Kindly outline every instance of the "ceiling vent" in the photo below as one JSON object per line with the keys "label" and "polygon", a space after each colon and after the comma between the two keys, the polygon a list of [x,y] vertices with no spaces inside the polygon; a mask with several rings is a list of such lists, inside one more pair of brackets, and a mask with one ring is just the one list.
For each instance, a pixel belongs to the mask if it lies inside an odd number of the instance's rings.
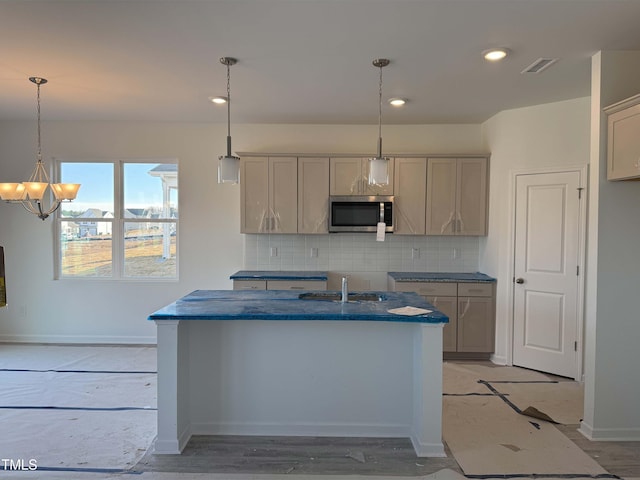
{"label": "ceiling vent", "polygon": [[558,58],[540,58],[527,67],[520,73],[525,74],[536,74],[540,73],[548,68],[559,60]]}

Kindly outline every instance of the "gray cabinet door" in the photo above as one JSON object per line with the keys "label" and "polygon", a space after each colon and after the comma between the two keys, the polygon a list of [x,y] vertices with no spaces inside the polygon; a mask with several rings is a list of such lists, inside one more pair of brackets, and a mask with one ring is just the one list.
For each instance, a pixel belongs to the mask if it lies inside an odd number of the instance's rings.
{"label": "gray cabinet door", "polygon": [[455,158],[429,158],[427,165],[426,219],[426,235],[453,235],[455,226],[456,214],[457,166]]}
{"label": "gray cabinet door", "polygon": [[487,158],[429,158],[427,162],[426,223],[426,235],[462,235],[475,236],[486,235],[487,213],[487,182],[488,162]]}
{"label": "gray cabinet door", "polygon": [[269,175],[268,180],[269,194],[270,214],[272,219],[270,227],[270,233],[297,233],[297,189],[298,185],[297,170],[297,158],[283,157],[269,157]]}
{"label": "gray cabinet door", "polygon": [[607,161],[607,180],[624,180],[640,178],[640,140],[638,134],[640,130],[640,94],[607,108],[608,118]]}
{"label": "gray cabinet door", "polygon": [[251,157],[241,159],[241,182],[240,186],[241,194],[241,233],[264,233],[269,231],[269,187],[268,182],[269,170],[267,157]]}
{"label": "gray cabinet door", "polygon": [[425,235],[426,167],[426,158],[395,158],[394,174],[394,234]]}
{"label": "gray cabinet door", "polygon": [[241,233],[297,233],[297,158],[280,157],[250,157],[241,159]]}
{"label": "gray cabinet door", "polygon": [[457,345],[457,331],[458,327],[457,312],[457,297],[452,297],[440,296],[438,297],[425,297],[428,302],[429,302],[440,311],[449,317],[449,323],[444,326],[443,333],[443,352],[455,352],[458,350]]}
{"label": "gray cabinet door", "polygon": [[458,352],[494,352],[494,336],[494,301],[492,297],[458,297],[458,315],[457,348]]}
{"label": "gray cabinet door", "polygon": [[465,158],[457,160],[457,180],[456,203],[457,209],[455,231],[456,235],[473,235],[477,236],[486,235],[487,187],[487,158]]}
{"label": "gray cabinet door", "polygon": [[309,234],[319,234],[328,233],[328,209],[329,187],[329,158],[298,158],[298,233]]}

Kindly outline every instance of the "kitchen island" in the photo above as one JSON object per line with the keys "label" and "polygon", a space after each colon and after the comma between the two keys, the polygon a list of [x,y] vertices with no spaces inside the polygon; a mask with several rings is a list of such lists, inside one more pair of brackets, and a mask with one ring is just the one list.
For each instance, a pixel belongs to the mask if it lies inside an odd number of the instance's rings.
{"label": "kitchen island", "polygon": [[[192,435],[263,435],[369,437],[409,437],[418,456],[445,456],[441,436],[442,398],[442,327],[449,319],[415,293],[369,292],[378,301],[360,299],[344,302],[326,297],[337,292],[323,292],[198,290],[148,316],[157,323],[158,349],[158,432],[154,444],[154,453],[176,454],[181,452]],[[430,313],[414,316],[393,314],[389,310],[408,306],[434,310]]]}

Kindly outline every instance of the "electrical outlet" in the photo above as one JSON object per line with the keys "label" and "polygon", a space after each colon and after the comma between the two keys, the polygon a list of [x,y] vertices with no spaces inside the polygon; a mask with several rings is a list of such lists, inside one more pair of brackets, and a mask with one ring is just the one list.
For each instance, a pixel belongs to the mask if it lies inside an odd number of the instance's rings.
{"label": "electrical outlet", "polygon": [[453,248],[453,252],[452,257],[453,259],[457,259],[459,254],[458,252],[458,248]]}
{"label": "electrical outlet", "polygon": [[318,256],[318,248],[314,247],[313,246],[310,250],[310,258],[317,258]]}
{"label": "electrical outlet", "polygon": [[412,259],[419,259],[420,257],[420,249],[418,248],[412,248]]}
{"label": "electrical outlet", "polygon": [[270,252],[270,256],[273,257],[277,257],[278,255],[278,248],[276,247],[271,247]]}

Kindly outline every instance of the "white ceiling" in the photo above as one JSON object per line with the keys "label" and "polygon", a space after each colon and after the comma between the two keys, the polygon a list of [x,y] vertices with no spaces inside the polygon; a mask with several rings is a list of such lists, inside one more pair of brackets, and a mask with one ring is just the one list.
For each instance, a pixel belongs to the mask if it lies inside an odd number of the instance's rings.
{"label": "white ceiling", "polygon": [[[206,122],[226,122],[226,107],[214,106],[207,97],[226,94],[226,68],[217,60],[222,56],[238,57],[238,63],[231,68],[232,122],[252,123],[376,124],[378,120],[378,69],[371,65],[373,58],[390,58],[391,64],[383,70],[383,97],[402,96],[410,100],[402,110],[384,105],[384,124],[479,123],[502,110],[586,96],[590,93],[590,56],[599,50],[640,50],[640,0],[155,0],[24,0],[12,1],[0,0],[0,119],[35,119],[35,87],[26,77],[43,76],[50,80],[42,89],[42,118],[73,120],[136,120]],[[496,45],[510,48],[513,53],[504,62],[494,65],[483,60],[479,52]],[[524,76],[519,72],[540,57],[557,57],[561,60],[541,74]]]}

